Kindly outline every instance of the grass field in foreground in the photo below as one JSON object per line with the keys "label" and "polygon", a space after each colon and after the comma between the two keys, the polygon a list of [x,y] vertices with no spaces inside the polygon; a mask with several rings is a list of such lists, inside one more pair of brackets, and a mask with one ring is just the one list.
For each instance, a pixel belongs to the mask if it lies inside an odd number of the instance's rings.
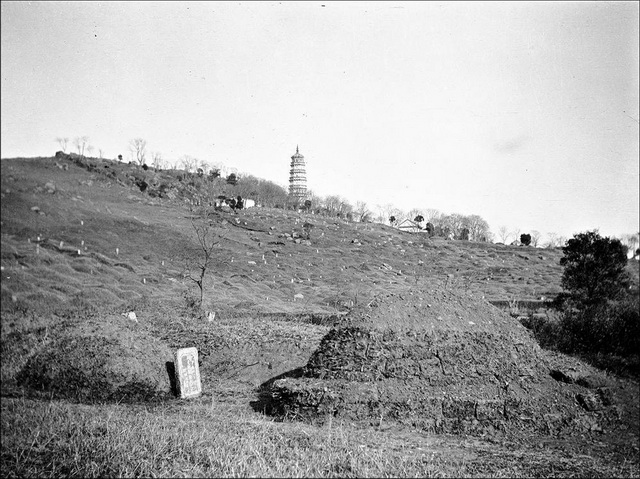
{"label": "grass field in foreground", "polygon": [[278,423],[246,410],[244,406],[205,397],[193,402],[182,402],[168,406],[130,406],[118,405],[86,406],[56,401],[36,402],[20,398],[2,398],[2,473],[5,477],[281,477],[638,477],[638,464],[633,462],[569,449],[562,444],[540,443],[527,444],[433,436],[381,428],[359,429],[343,424],[330,423],[322,427],[288,422]]}

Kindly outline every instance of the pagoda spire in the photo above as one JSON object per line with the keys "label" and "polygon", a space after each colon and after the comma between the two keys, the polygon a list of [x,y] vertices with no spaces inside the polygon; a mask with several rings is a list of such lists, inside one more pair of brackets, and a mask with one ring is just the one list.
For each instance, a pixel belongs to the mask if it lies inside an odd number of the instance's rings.
{"label": "pagoda spire", "polygon": [[307,190],[306,183],[306,173],[304,156],[299,153],[299,145],[296,145],[296,153],[291,158],[289,196],[293,198],[298,202],[303,201],[306,197]]}

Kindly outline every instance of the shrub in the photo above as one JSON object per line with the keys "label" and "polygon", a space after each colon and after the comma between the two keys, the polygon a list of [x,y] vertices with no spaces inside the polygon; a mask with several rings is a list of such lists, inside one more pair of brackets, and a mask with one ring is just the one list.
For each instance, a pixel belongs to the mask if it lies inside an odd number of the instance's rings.
{"label": "shrub", "polygon": [[238,182],[236,174],[232,173],[227,177],[227,184],[234,186],[237,185]]}
{"label": "shrub", "polygon": [[558,349],[558,339],[562,336],[561,331],[561,325],[560,318],[548,317],[542,317],[532,314],[525,316],[520,319],[521,324],[531,331],[541,347],[548,349]]}
{"label": "shrub", "polygon": [[629,294],[621,300],[604,302],[581,310],[566,311],[561,320],[561,349],[570,352],[585,352],[596,351],[601,353],[621,355],[630,355],[640,351],[640,314],[638,310],[638,298],[637,294]]}
{"label": "shrub", "polygon": [[577,234],[562,248],[564,255],[559,262],[564,268],[562,280],[562,286],[568,292],[568,296],[576,305],[580,309],[615,299],[629,289],[630,279],[626,271],[627,261],[627,253],[626,248],[619,240],[601,236],[595,231]]}
{"label": "shrub", "polygon": [[578,354],[598,366],[613,369],[619,373],[630,373],[635,376],[640,375],[640,310],[639,289],[637,285],[630,287],[631,281],[627,270],[626,247],[617,239],[603,238],[596,231],[578,234],[563,247],[564,256],[559,263],[565,267],[562,280],[564,292],[555,299],[554,306],[560,315],[557,321],[541,318],[528,318],[521,323],[531,330],[542,347],[557,349],[568,354]]}

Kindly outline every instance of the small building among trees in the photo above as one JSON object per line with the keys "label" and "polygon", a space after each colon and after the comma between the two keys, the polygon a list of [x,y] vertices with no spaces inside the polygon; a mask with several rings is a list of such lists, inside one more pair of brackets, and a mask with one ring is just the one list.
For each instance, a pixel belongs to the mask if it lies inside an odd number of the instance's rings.
{"label": "small building among trees", "polygon": [[408,220],[410,219],[405,219],[397,225],[397,228],[403,231],[411,232],[412,233],[416,233],[422,231],[422,229],[418,223],[414,221]]}

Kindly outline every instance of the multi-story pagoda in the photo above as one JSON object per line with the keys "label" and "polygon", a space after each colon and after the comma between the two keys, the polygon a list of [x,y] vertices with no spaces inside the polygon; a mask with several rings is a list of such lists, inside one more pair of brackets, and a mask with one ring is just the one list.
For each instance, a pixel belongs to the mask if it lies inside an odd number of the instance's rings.
{"label": "multi-story pagoda", "polygon": [[296,152],[291,158],[289,196],[299,202],[301,202],[305,200],[307,192],[305,163],[304,156],[300,154],[297,145]]}

